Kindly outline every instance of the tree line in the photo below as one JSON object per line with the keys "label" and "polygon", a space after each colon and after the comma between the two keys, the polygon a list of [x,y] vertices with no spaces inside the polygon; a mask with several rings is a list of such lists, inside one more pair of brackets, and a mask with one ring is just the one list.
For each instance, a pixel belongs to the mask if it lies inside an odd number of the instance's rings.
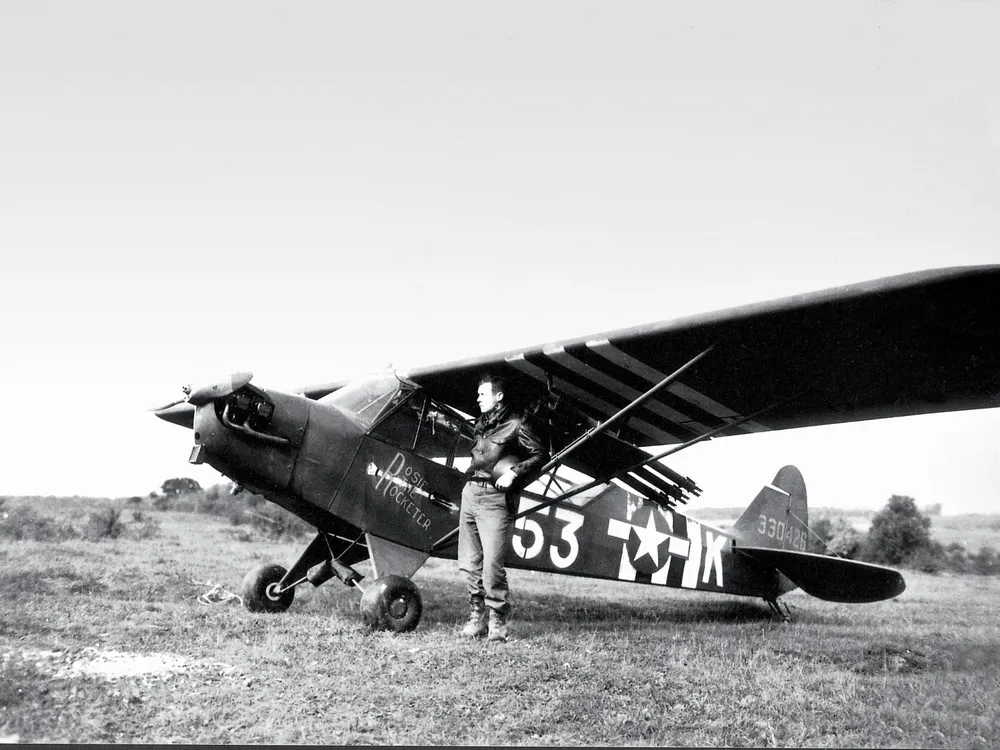
{"label": "tree line", "polygon": [[986,575],[1000,575],[1000,556],[993,547],[986,545],[973,554],[960,542],[953,542],[945,546],[931,537],[931,511],[940,510],[940,506],[932,506],[927,514],[921,512],[913,498],[894,494],[885,507],[873,517],[870,529],[864,534],[858,531],[843,517],[822,517],[810,526],[815,535],[811,551],[895,567],[911,568],[932,573],[945,571]]}

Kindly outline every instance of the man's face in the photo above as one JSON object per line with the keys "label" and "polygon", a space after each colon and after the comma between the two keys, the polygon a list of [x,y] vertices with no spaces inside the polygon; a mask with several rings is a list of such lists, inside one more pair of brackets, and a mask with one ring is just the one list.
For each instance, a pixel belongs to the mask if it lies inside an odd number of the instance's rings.
{"label": "man's face", "polygon": [[501,399],[503,395],[502,392],[494,395],[492,383],[487,382],[479,385],[477,393],[477,402],[480,408],[481,413],[485,414],[493,409]]}

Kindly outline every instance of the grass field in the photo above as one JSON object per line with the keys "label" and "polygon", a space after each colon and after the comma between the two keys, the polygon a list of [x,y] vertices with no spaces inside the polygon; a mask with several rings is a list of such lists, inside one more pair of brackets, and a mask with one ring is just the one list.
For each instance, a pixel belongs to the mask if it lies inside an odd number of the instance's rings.
{"label": "grass field", "polygon": [[[772,620],[762,602],[512,570],[510,576],[518,603],[512,642],[500,645],[458,640],[464,605],[460,576],[451,561],[431,561],[415,575],[426,607],[420,628],[404,636],[365,632],[357,612],[357,595],[334,580],[318,589],[301,587],[289,612],[274,616],[250,614],[234,602],[206,606],[197,599],[216,583],[236,592],[246,570],[261,562],[294,560],[306,542],[241,541],[247,533],[211,516],[142,510],[159,523],[159,534],[143,539],[127,532],[115,541],[3,542],[0,558],[0,738],[31,742],[346,743],[913,747],[1000,747],[1000,627],[1000,578],[907,574],[908,590],[896,600],[872,605],[832,605],[795,592],[785,597],[796,621],[787,625]],[[84,512],[98,501],[76,500],[73,511]]]}

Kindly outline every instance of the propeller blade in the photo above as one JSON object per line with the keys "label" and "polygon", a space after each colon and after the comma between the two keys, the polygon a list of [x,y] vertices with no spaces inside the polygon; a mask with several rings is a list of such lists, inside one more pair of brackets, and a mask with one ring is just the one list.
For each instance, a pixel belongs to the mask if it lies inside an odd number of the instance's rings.
{"label": "propeller blade", "polygon": [[147,411],[154,412],[158,412],[166,410],[171,408],[179,404],[187,401],[187,397],[175,400],[164,405],[147,409]]}
{"label": "propeller blade", "polygon": [[155,411],[155,415],[164,420],[193,430],[194,422],[195,407],[189,403],[185,403],[184,401]]}

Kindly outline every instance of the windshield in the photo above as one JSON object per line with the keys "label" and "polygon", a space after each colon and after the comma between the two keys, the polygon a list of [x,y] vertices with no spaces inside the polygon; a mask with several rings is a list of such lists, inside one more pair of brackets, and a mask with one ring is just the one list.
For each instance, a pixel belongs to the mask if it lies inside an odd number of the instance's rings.
{"label": "windshield", "polygon": [[402,383],[393,372],[357,380],[319,399],[320,403],[333,404],[353,414],[367,428],[373,424],[381,413],[395,404],[412,389]]}

